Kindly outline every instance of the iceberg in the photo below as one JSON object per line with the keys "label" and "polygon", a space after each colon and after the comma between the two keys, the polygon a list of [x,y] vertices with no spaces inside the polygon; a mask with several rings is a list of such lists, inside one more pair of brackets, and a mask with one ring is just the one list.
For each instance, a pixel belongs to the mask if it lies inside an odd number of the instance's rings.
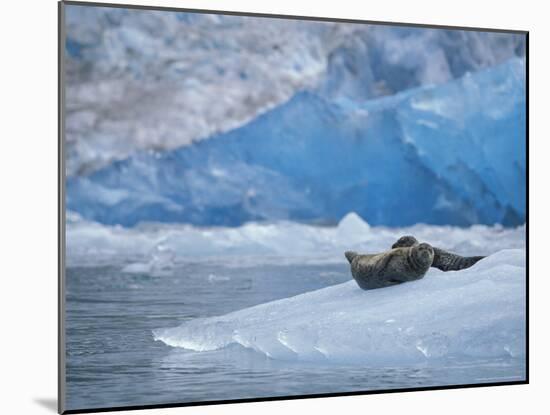
{"label": "iceberg", "polygon": [[187,223],[199,226],[239,226],[252,221],[296,221],[328,225],[337,223],[350,211],[356,212],[374,226],[402,227],[420,223],[439,225],[468,226],[475,224],[517,226],[524,223],[526,214],[525,69],[524,60],[516,58],[498,66],[467,75],[446,84],[416,88],[391,96],[365,101],[357,101],[342,97],[330,100],[313,91],[300,91],[288,101],[258,116],[246,125],[193,144],[168,151],[143,151],[87,175],[69,177],[67,183],[67,207],[88,220],[110,225],[133,226],[141,222]]}
{"label": "iceberg", "polygon": [[217,350],[239,345],[273,359],[337,363],[360,363],[369,365],[414,364],[441,359],[468,358],[522,358],[525,354],[525,291],[525,251],[521,249],[501,250],[466,270],[446,273],[433,269],[421,280],[378,290],[363,291],[353,281],[236,311],[223,316],[199,318],[186,321],[178,327],[153,330],[154,338],[169,346],[198,351]]}

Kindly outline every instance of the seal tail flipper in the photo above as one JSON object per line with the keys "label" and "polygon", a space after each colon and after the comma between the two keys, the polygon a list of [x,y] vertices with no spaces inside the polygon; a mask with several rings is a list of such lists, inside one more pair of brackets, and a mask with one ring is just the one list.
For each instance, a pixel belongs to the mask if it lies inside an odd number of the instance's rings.
{"label": "seal tail flipper", "polygon": [[439,269],[443,271],[456,271],[469,268],[482,259],[486,257],[480,256],[465,257],[444,251],[436,248],[435,250],[434,260],[432,266]]}
{"label": "seal tail flipper", "polygon": [[486,258],[484,257],[486,256],[473,256],[471,257],[463,257],[460,270],[461,269],[463,269],[468,268],[472,266],[482,259]]}
{"label": "seal tail flipper", "polygon": [[346,251],[345,254],[345,256],[350,264],[351,264],[354,258],[359,255],[357,252],[353,251]]}

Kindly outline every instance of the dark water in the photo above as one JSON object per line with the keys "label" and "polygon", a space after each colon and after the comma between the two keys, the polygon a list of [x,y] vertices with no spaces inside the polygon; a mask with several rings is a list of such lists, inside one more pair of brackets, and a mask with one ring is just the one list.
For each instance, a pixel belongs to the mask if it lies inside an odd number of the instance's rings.
{"label": "dark water", "polygon": [[67,380],[67,409],[76,409],[295,395],[373,390],[411,387],[523,380],[525,375],[524,362],[514,360],[450,361],[397,368],[305,363],[275,361],[239,346],[217,351],[195,352],[172,348],[153,340],[152,329],[177,326],[187,319],[224,314],[250,306],[348,281],[350,272],[345,264],[304,265],[285,265],[271,260],[272,265],[228,264],[212,261],[208,263],[184,263],[159,273],[124,273],[121,266],[85,267],[68,267],[67,272],[66,320]]}

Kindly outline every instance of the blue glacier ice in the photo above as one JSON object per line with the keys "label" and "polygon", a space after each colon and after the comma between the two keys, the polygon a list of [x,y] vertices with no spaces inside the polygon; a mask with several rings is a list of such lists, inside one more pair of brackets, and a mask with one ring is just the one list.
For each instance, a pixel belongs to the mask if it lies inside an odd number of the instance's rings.
{"label": "blue glacier ice", "polygon": [[443,85],[416,88],[391,96],[363,101],[343,97],[330,99],[312,91],[299,92],[286,102],[263,114],[241,127],[171,151],[143,151],[87,175],[69,177],[67,184],[67,208],[76,212],[86,219],[106,224],[129,226],[148,221],[235,226],[251,221],[291,220],[320,223],[336,223],[348,212],[355,211],[371,225],[406,226],[417,223],[461,225],[502,223],[511,227],[525,222],[525,68],[523,59],[515,58],[503,64],[471,74]]}
{"label": "blue glacier ice", "polygon": [[244,125],[260,114],[281,104],[302,89],[314,89],[327,98],[346,96],[362,101],[424,85],[442,84],[465,74],[502,63],[511,58],[525,56],[525,36],[520,34],[313,21],[189,13],[68,5],[66,9],[66,127],[67,171],[69,175],[89,173],[116,160],[124,159],[140,149],[169,150]]}

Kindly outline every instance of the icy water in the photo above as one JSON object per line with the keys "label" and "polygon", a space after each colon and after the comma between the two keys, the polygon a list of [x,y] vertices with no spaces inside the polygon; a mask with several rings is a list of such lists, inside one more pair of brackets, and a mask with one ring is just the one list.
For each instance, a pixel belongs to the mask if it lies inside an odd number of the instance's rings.
{"label": "icy water", "polygon": [[322,264],[300,265],[285,263],[284,259],[270,258],[262,264],[250,263],[244,259],[240,261],[181,262],[174,268],[149,272],[123,272],[123,266],[71,267],[67,269],[66,323],[67,327],[67,409],[75,409],[297,395],[474,383],[523,380],[525,376],[524,359],[500,359],[469,361],[442,361],[404,367],[370,367],[366,365],[345,365],[276,361],[239,346],[206,352],[196,352],[170,347],[153,339],[152,330],[162,327],[174,327],[189,319],[220,315],[251,306],[344,282],[350,279],[348,266],[344,264]]}

